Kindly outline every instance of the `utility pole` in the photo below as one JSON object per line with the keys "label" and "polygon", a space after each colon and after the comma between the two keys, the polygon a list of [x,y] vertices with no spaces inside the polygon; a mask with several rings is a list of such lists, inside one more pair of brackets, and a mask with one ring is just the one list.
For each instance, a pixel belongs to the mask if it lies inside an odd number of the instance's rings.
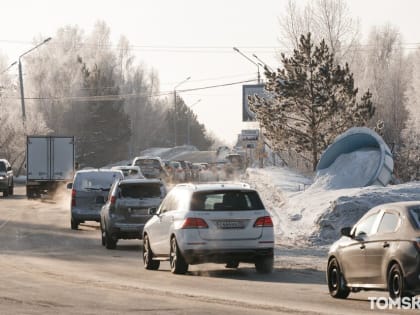
{"label": "utility pole", "polygon": [[174,146],[177,146],[177,106],[176,91],[177,87],[178,87],[182,84],[191,79],[191,77],[187,77],[186,79],[177,84],[174,88]]}

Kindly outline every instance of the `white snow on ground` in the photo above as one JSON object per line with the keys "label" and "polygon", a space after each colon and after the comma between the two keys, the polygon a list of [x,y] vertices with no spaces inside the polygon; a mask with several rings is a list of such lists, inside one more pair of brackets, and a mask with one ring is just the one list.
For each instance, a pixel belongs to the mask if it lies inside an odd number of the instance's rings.
{"label": "white snow on ground", "polygon": [[340,237],[340,228],[347,226],[352,226],[366,211],[375,206],[383,203],[412,200],[420,200],[420,182],[414,182],[384,187],[374,186],[360,188],[338,189],[326,189],[320,185],[309,186],[313,180],[301,175],[288,168],[272,167],[261,169],[248,169],[245,181],[258,190],[266,207],[271,213],[273,217],[277,239],[277,244],[295,246],[320,245],[330,244]]}

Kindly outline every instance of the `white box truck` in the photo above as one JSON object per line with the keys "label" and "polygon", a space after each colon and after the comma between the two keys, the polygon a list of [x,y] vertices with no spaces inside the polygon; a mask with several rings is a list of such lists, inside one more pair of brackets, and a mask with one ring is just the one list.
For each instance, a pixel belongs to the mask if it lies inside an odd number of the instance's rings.
{"label": "white box truck", "polygon": [[43,194],[48,193],[54,193],[60,183],[64,184],[69,181],[72,181],[74,173],[75,158],[74,141],[74,136],[27,136],[27,161],[26,165],[27,171],[27,184],[26,182],[27,197],[32,198],[39,197]]}

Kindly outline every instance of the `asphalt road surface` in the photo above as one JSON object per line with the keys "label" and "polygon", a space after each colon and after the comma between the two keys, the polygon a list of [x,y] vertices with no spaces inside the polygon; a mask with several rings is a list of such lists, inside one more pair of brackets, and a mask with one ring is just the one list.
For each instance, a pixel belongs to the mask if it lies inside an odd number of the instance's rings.
{"label": "asphalt road surface", "polygon": [[[142,269],[140,240],[119,241],[116,250],[107,250],[101,246],[99,225],[95,223],[81,224],[78,231],[71,231],[68,192],[56,200],[26,200],[24,187],[15,187],[16,195],[0,199],[0,314],[285,314],[395,314],[399,313],[418,314],[418,310],[404,311],[370,311],[369,296],[388,296],[384,293],[376,292],[352,294],[347,300],[335,300],[328,295],[323,271],[305,267],[299,262],[306,257],[296,257],[296,263],[289,257],[278,256],[275,271],[269,275],[257,275],[252,265],[241,264],[238,269],[225,269],[224,265],[210,264],[191,266],[187,275],[174,275],[170,273],[169,263],[163,262],[159,271],[149,271]],[[287,255],[287,251],[278,248],[279,253]]]}

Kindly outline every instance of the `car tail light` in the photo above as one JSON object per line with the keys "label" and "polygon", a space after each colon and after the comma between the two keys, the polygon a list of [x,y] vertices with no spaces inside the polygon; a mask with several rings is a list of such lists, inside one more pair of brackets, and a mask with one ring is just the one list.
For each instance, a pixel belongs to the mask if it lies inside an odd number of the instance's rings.
{"label": "car tail light", "polygon": [[204,219],[198,218],[186,218],[181,228],[184,229],[203,229],[208,228],[208,226]]}
{"label": "car tail light", "polygon": [[76,196],[76,190],[74,189],[72,189],[72,194],[71,205],[72,207],[76,206],[76,198],[75,200]]}
{"label": "car tail light", "polygon": [[111,205],[115,205],[116,201],[116,196],[111,196],[110,203]]}
{"label": "car tail light", "polygon": [[265,216],[257,219],[254,224],[254,227],[273,227],[273,223],[271,217],[269,216]]}

